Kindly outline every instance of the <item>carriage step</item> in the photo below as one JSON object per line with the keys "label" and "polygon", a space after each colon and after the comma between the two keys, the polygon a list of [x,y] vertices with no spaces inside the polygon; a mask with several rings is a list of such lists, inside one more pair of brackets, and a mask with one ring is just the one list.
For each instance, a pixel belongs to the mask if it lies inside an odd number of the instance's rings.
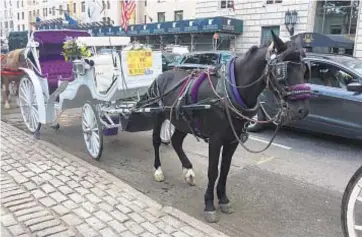
{"label": "carriage step", "polygon": [[50,96],[48,100],[48,103],[54,103],[57,97],[63,92],[64,92],[67,87],[69,83],[69,81],[63,81],[58,87]]}

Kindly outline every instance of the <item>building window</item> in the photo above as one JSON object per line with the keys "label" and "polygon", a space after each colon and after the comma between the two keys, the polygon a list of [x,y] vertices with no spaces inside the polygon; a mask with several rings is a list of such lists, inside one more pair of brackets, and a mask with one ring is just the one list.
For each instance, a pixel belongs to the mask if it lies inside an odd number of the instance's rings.
{"label": "building window", "polygon": [[49,15],[53,14],[52,13],[51,8],[49,8]]}
{"label": "building window", "polygon": [[67,12],[69,15],[70,11],[70,6],[71,5],[67,4]]}
{"label": "building window", "polygon": [[25,31],[25,25],[23,23],[22,28],[22,30]]}
{"label": "building window", "polygon": [[[40,10],[38,8],[37,12],[37,16],[40,16]],[[35,16],[35,11],[34,14]]]}
{"label": "building window", "polygon": [[46,17],[47,17],[47,14],[48,10],[49,9],[45,8],[43,10],[43,16]]}
{"label": "building window", "polygon": [[266,3],[267,4],[281,3],[282,3],[282,0],[267,0]]}
{"label": "building window", "polygon": [[106,9],[106,5],[105,1],[102,1],[102,9]]}
{"label": "building window", "polygon": [[234,0],[222,0],[220,3],[220,8],[224,9],[227,8],[234,8]]}
{"label": "building window", "polygon": [[53,16],[55,16],[55,7],[53,7],[52,10]]}
{"label": "building window", "polygon": [[110,1],[107,1],[107,9],[110,9]]}
{"label": "building window", "polygon": [[340,25],[331,25],[331,29],[330,32],[331,34],[335,34],[339,35],[337,34],[342,34],[342,26]]}
{"label": "building window", "polygon": [[263,26],[261,29],[261,45],[266,45],[271,43],[272,39],[271,29],[278,37],[280,33],[280,26]]}
{"label": "building window", "polygon": [[180,11],[175,11],[174,14],[174,21],[179,21],[183,20],[183,10],[178,10]]}
{"label": "building window", "polygon": [[85,12],[86,8],[85,2],[83,2],[85,1],[81,2],[81,12]]}
{"label": "building window", "polygon": [[[21,7],[20,6],[19,1],[17,1],[17,8]],[[21,27],[19,26],[18,26],[19,28]]]}
{"label": "building window", "polygon": [[59,7],[59,14],[62,15],[63,13],[63,6],[61,4]]}
{"label": "building window", "polygon": [[145,2],[144,6],[147,6],[147,0],[145,0]]}
{"label": "building window", "polygon": [[18,25],[17,28],[18,31],[20,31],[20,25]]}
{"label": "building window", "polygon": [[165,12],[158,12],[157,14],[158,18],[158,22],[165,22]]}
{"label": "building window", "polygon": [[25,15],[23,11],[22,13],[22,19],[24,20],[25,19]]}
{"label": "building window", "polygon": [[76,13],[76,3],[73,3],[73,12]]}
{"label": "building window", "polygon": [[20,20],[20,13],[17,13],[17,19]]}
{"label": "building window", "polygon": [[21,6],[24,7],[24,3],[25,2],[21,1]]}
{"label": "building window", "polygon": [[147,15],[144,15],[144,24],[148,23],[147,22]]}
{"label": "building window", "polygon": [[357,24],[359,12],[359,4],[361,4],[361,1],[325,1],[317,1],[317,4],[315,17],[314,32],[325,34],[338,34],[339,31],[341,35],[342,34],[346,34],[353,35],[354,31],[353,26]]}

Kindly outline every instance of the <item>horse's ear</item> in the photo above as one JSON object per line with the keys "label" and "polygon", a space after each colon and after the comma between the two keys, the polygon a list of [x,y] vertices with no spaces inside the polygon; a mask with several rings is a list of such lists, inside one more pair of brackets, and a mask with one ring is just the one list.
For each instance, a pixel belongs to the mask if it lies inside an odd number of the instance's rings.
{"label": "horse's ear", "polygon": [[275,34],[273,30],[271,30],[271,32],[275,48],[277,49],[277,52],[284,52],[282,51],[286,50],[287,47],[285,43]]}

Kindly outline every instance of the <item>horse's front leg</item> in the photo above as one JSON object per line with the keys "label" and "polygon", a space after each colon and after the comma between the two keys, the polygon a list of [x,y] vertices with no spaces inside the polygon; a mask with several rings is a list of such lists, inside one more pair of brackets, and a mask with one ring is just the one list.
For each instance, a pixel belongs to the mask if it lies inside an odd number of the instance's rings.
{"label": "horse's front leg", "polygon": [[9,88],[9,79],[5,77],[1,78],[4,79],[3,86],[4,93],[3,94],[4,104],[4,108],[6,109],[10,109],[11,107],[10,108],[9,97],[10,93]]}
{"label": "horse's front leg", "polygon": [[218,176],[218,169],[219,157],[222,145],[222,142],[219,136],[212,136],[209,140],[209,155],[208,178],[208,186],[204,197],[205,205],[205,210],[204,208],[206,222],[207,221],[211,223],[217,222],[218,220],[214,203],[214,193],[215,183]]}
{"label": "horse's front leg", "polygon": [[227,143],[223,145],[222,157],[220,171],[220,175],[217,186],[217,194],[219,201],[219,205],[221,212],[228,214],[231,214],[233,211],[229,200],[226,194],[226,187],[227,177],[230,169],[232,158],[235,152],[238,145],[237,141],[232,143]]}
{"label": "horse's front leg", "polygon": [[152,140],[153,138],[154,156],[155,154],[154,165],[154,170],[155,168],[154,175],[154,179],[158,182],[163,182],[164,180],[164,176],[163,172],[161,168],[160,156],[159,155],[159,150],[161,143],[161,138],[160,136],[162,124],[164,120],[164,115],[162,114],[156,114],[154,122]]}
{"label": "horse's front leg", "polygon": [[181,161],[183,173],[185,180],[189,185],[194,186],[195,184],[195,173],[193,169],[192,165],[190,161],[182,148],[183,143],[184,139],[187,135],[187,133],[183,132],[176,128],[175,127],[175,131],[172,136],[171,141],[172,145],[180,160]]}

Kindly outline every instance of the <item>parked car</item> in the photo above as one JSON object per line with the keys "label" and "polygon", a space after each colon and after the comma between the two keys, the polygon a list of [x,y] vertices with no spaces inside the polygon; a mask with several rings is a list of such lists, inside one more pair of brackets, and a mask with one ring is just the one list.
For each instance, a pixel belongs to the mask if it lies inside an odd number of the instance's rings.
{"label": "parked car", "polygon": [[175,67],[179,69],[204,69],[208,67],[213,67],[220,64],[226,64],[229,59],[236,54],[230,51],[200,51],[198,52],[194,52],[183,55],[183,56]]}
{"label": "parked car", "polygon": [[[349,56],[324,54],[307,53],[306,59],[311,62],[311,80],[308,82],[312,89],[312,97],[310,100],[310,108],[309,115],[304,119],[299,121],[286,124],[285,126],[321,133],[355,139],[362,139],[362,61]],[[260,95],[260,99],[267,114],[271,116],[276,114],[278,107],[271,91],[266,90]],[[248,128],[249,131],[254,132],[262,131],[266,125],[252,123]],[[266,120],[267,117],[261,108],[254,118],[260,120]]]}
{"label": "parked car", "polygon": [[165,71],[173,69],[174,66],[177,65],[182,58],[182,55],[177,53],[162,53],[162,70]]}

